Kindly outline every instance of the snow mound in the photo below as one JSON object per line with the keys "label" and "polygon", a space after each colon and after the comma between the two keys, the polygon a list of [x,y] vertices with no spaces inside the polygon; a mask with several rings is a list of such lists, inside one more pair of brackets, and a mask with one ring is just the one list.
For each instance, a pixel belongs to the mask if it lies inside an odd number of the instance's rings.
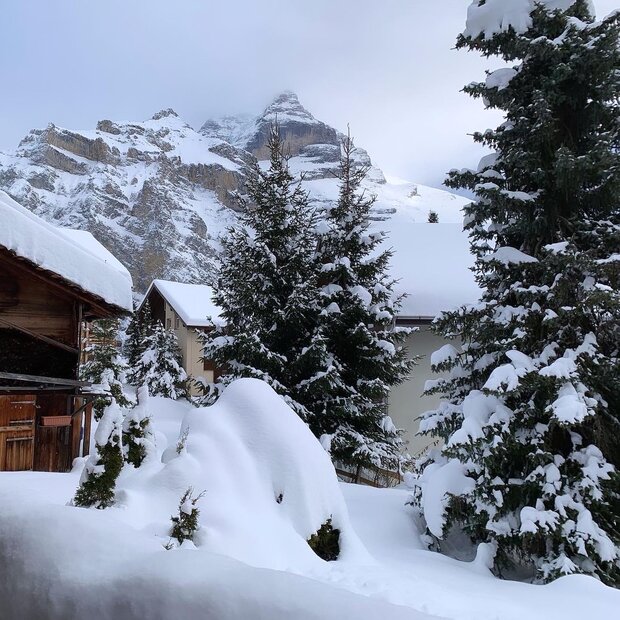
{"label": "snow mound", "polygon": [[327,454],[303,422],[266,383],[255,379],[240,379],[230,385],[213,406],[188,411],[182,425],[181,434],[187,433],[185,448],[170,460],[160,474],[165,486],[181,481],[198,492],[207,491],[200,503],[200,521],[205,530],[202,543],[210,551],[227,555],[257,567],[299,570],[322,563],[305,541],[329,518],[340,531],[341,559],[372,560],[353,531],[334,468]]}

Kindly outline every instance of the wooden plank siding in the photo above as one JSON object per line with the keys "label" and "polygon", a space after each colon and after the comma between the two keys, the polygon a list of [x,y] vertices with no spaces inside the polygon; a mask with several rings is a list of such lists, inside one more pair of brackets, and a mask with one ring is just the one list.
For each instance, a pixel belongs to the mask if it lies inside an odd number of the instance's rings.
{"label": "wooden plank siding", "polygon": [[31,395],[21,395],[17,396],[0,396],[0,471],[33,470],[36,414],[36,398]]}

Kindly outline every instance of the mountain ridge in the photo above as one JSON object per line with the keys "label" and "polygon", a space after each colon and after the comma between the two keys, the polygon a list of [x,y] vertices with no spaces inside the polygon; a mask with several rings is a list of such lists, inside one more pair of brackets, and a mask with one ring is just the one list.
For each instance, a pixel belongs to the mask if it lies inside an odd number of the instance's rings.
{"label": "mountain ridge", "polygon": [[[219,248],[217,237],[236,222],[239,205],[236,194],[242,193],[250,165],[266,159],[269,128],[276,120],[290,155],[289,164],[294,175],[304,175],[304,185],[317,205],[337,198],[337,182],[334,176],[339,164],[341,133],[313,116],[290,90],[280,94],[257,116],[241,115],[208,120],[196,131],[171,108],[161,110],[143,122],[99,121],[93,130],[69,130],[50,123],[45,129],[31,129],[14,151],[0,153],[0,188],[26,207],[55,224],[90,231],[130,269],[138,291],[144,291],[154,277],[189,282],[213,282],[214,260]],[[425,221],[428,209],[439,210],[441,221],[458,221],[464,198],[411,183],[389,184],[363,148],[355,148],[355,162],[370,169],[364,188],[377,196],[373,219]]]}

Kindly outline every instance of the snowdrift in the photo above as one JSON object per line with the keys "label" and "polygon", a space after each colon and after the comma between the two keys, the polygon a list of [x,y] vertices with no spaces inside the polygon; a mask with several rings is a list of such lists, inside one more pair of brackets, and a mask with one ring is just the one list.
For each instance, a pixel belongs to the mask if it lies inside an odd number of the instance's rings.
{"label": "snowdrift", "polygon": [[207,491],[199,504],[204,531],[199,543],[211,551],[228,555],[255,566],[278,569],[301,570],[321,562],[305,542],[328,518],[340,530],[341,560],[372,561],[351,527],[346,507],[331,460],[304,423],[266,383],[255,379],[240,379],[231,384],[214,406],[188,411],[182,425],[181,434],[188,434],[184,449],[179,456],[170,448],[163,456],[168,462],[157,478],[156,485],[176,489],[177,495],[190,485],[196,492]]}

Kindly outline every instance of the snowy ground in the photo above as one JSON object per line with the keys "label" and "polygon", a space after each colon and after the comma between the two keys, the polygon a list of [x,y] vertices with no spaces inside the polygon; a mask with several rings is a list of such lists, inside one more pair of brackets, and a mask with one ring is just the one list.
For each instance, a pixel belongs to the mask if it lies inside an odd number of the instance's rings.
{"label": "snowy ground", "polygon": [[[138,471],[126,470],[119,481],[119,506],[102,511],[66,506],[78,483],[80,466],[70,474],[0,473],[0,619],[40,619],[103,618],[125,619],[228,618],[305,618],[408,619],[451,618],[458,620],[561,620],[614,617],[620,604],[620,594],[588,577],[570,576],[544,587],[498,580],[480,563],[464,563],[424,550],[406,502],[408,491],[338,484],[301,424],[262,388],[246,384],[217,409],[198,410],[185,403],[152,398],[150,403],[158,444],[158,456]],[[167,552],[162,546],[178,497],[189,481],[208,490],[201,504],[202,530],[196,547],[190,544]],[[315,558],[302,542],[328,511],[343,531],[343,559],[329,564]],[[186,449],[179,457],[174,449],[182,423],[190,428]],[[270,499],[283,492],[281,505]]]}

